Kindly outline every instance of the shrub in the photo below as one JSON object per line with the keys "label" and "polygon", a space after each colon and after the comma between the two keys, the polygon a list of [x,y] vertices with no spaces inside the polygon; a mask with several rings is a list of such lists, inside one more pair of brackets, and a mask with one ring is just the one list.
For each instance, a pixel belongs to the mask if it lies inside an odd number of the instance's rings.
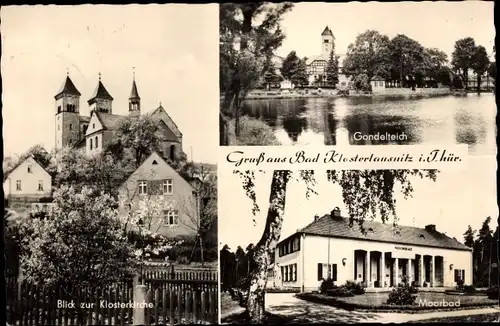
{"label": "shrub", "polygon": [[233,145],[260,146],[264,146],[281,145],[275,136],[271,127],[261,120],[245,116],[244,116],[239,119],[240,131],[240,135],[237,139],[234,133],[235,129],[234,124],[235,123],[234,119],[230,120],[229,124],[230,144]]}
{"label": "shrub", "polygon": [[329,290],[331,290],[335,288],[336,287],[334,281],[330,278],[326,278],[328,279],[323,280],[320,286],[320,293],[326,294],[325,293]]}
{"label": "shrub", "polygon": [[326,295],[334,297],[350,297],[354,296],[354,295],[351,290],[347,289],[345,286],[341,286],[339,287],[335,287],[331,289],[326,290]]}
{"label": "shrub", "polygon": [[474,286],[472,285],[465,285],[463,288],[463,292],[467,294],[471,294],[475,293],[475,289],[476,290]]}
{"label": "shrub", "polygon": [[401,286],[403,287],[398,287],[394,289],[390,292],[386,303],[390,305],[412,305],[414,304],[416,299],[416,295],[413,294],[417,292],[414,292],[416,288],[409,286]]}
{"label": "shrub", "polygon": [[490,287],[487,291],[487,295],[489,299],[496,300],[500,299],[499,298],[499,290],[500,290],[498,285],[497,285]]}
{"label": "shrub", "polygon": [[348,96],[349,96],[349,90],[347,89],[342,89],[344,90],[339,90],[338,93],[338,95],[343,97]]}
{"label": "shrub", "polygon": [[352,293],[357,295],[364,294],[366,289],[363,285],[362,283],[358,283],[353,281],[348,281],[350,280],[346,281],[345,287],[352,292]]}
{"label": "shrub", "polygon": [[458,290],[463,290],[464,288],[464,282],[463,280],[459,280],[455,283],[457,283],[456,288]]}

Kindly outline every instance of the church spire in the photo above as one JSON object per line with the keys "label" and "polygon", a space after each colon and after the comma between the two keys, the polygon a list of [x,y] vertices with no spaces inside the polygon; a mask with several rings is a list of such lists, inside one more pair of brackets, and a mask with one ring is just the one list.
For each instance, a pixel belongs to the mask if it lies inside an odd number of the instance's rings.
{"label": "church spire", "polygon": [[138,93],[135,77],[135,67],[133,67],[133,80],[132,87],[129,98],[129,115],[133,116],[137,116],[140,115],[140,97]]}
{"label": "church spire", "polygon": [[81,96],[81,93],[79,92],[69,76],[69,72],[67,72],[67,75],[65,80],[63,84],[60,88],[58,92],[56,93],[55,98],[56,100],[60,98],[64,95],[68,95]]}
{"label": "church spire", "polygon": [[99,79],[98,84],[93,93],[91,97],[88,101],[88,103],[91,107],[91,111],[95,110],[99,112],[112,113],[112,109],[111,105],[113,98],[106,89],[103,84],[101,80],[101,74],[99,71]]}

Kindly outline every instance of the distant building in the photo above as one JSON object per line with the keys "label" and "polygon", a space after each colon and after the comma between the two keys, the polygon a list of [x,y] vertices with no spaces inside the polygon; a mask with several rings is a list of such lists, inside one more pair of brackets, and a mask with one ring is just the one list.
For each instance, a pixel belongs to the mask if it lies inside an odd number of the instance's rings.
{"label": "distant building", "polygon": [[[487,91],[494,89],[494,81],[493,79],[489,77],[488,73],[486,73],[482,76],[481,80],[481,84],[480,89],[483,90],[489,90]],[[477,89],[478,80],[477,79],[477,75],[473,73],[469,73],[468,80],[468,89],[473,90]]]}
{"label": "distant building", "polygon": [[385,83],[385,79],[377,76],[375,76],[370,82],[372,89],[372,93],[381,93],[385,92],[386,87]]}
{"label": "distant building", "polygon": [[[100,150],[109,143],[115,136],[116,129],[122,119],[127,116],[114,114],[112,104],[113,98],[102,83],[100,75],[96,89],[87,102],[91,113],[89,117],[80,115],[80,93],[68,75],[55,97],[56,105],[55,124],[55,147],[59,148],[67,146],[85,148],[87,152],[95,152]],[[160,125],[163,138],[161,156],[173,160],[181,156],[182,150],[182,134],[177,126],[160,103],[159,107],[153,111],[146,114],[156,120]],[[141,101],[134,76],[129,100],[129,116],[138,117],[141,113]]]}
{"label": "distant building", "polygon": [[274,278],[268,280],[268,284],[278,287],[300,288],[302,291],[317,290],[323,280],[331,277],[339,286],[349,280],[363,283],[369,288],[385,288],[394,287],[401,283],[404,276],[409,283],[414,282],[420,286],[433,287],[455,287],[461,279],[467,284],[472,284],[472,249],[436,230],[435,225],[428,225],[424,228],[401,226],[395,229],[390,225],[372,221],[364,221],[363,226],[366,231],[365,235],[355,222],[351,227],[349,219],[341,216],[340,210],[336,208],[329,214],[322,217],[316,216],[310,224],[278,243],[273,263],[269,268],[268,275],[274,275]]}
{"label": "distant building", "polygon": [[20,162],[4,179],[3,189],[5,198],[15,200],[16,198],[37,199],[44,197],[50,197],[52,192],[52,177],[31,155],[24,160]]}
{"label": "distant building", "polygon": [[[151,228],[161,234],[172,237],[181,236],[196,236],[197,230],[195,222],[199,215],[199,200],[192,185],[172,168],[159,154],[155,152],[148,157],[140,167],[129,176],[119,189],[120,197],[123,200],[132,202],[132,210],[139,210],[141,203],[153,202],[161,196],[163,197],[163,204],[166,208],[163,211],[161,218],[155,219]],[[126,211],[121,211],[122,214]]]}

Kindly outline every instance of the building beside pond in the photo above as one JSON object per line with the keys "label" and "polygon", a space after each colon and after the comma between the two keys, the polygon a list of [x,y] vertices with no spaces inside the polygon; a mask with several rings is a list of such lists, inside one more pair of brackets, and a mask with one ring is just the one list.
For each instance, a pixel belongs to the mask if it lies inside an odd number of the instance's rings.
{"label": "building beside pond", "polygon": [[390,224],[372,221],[364,221],[362,231],[357,221],[350,225],[349,219],[341,216],[340,209],[336,208],[330,213],[322,217],[315,216],[313,222],[278,243],[269,271],[268,287],[299,288],[303,291],[317,290],[323,280],[330,277],[339,285],[349,280],[364,283],[368,289],[395,287],[406,279],[410,283],[414,282],[421,287],[454,287],[461,279],[466,284],[472,284],[472,249],[438,231],[434,225],[428,225],[423,228],[404,226],[394,227]]}

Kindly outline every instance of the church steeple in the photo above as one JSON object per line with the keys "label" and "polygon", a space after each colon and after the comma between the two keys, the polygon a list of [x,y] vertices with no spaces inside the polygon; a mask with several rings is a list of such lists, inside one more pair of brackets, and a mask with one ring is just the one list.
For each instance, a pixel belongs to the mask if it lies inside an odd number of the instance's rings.
{"label": "church steeple", "polygon": [[101,80],[101,73],[99,73],[99,79],[98,84],[88,102],[91,111],[96,110],[94,111],[105,113],[112,113],[112,104],[113,98],[106,89],[103,84]]}
{"label": "church steeple", "polygon": [[56,101],[57,100],[65,95],[71,95],[79,97],[81,94],[77,89],[76,87],[70,78],[68,73],[66,78],[63,84],[55,96]]}
{"label": "church steeple", "polygon": [[137,116],[140,115],[140,97],[138,93],[137,87],[135,79],[135,66],[134,68],[133,77],[133,81],[131,90],[129,98],[129,115],[133,116]]}

